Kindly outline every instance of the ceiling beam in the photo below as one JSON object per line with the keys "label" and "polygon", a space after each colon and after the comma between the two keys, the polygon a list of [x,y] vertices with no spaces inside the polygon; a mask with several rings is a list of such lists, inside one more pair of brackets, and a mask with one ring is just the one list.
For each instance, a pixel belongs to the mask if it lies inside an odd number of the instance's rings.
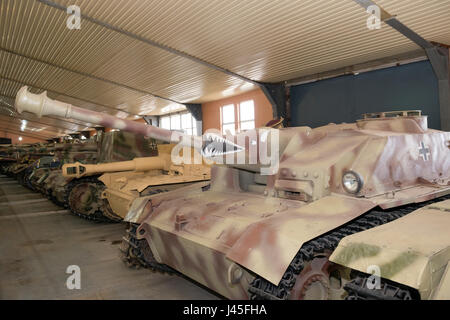
{"label": "ceiling beam", "polygon": [[284,118],[284,124],[288,124],[290,116],[287,114],[286,101],[286,87],[284,83],[278,83],[274,84],[270,83],[265,83],[261,88],[264,94],[265,94],[272,106],[273,116],[274,119],[279,119]]}
{"label": "ceiling beam", "polygon": [[286,81],[286,86],[293,86],[327,79],[345,75],[349,75],[391,67],[403,64],[406,64],[420,61],[429,60],[426,54],[422,49],[410,52],[385,58],[378,59],[363,63],[349,66],[333,70],[327,71],[305,76]]}
{"label": "ceiling beam", "polygon": [[[81,14],[81,18],[107,29],[126,36],[151,46],[156,47],[167,52],[189,60],[209,68],[239,79],[253,84],[261,88],[269,101],[271,103],[274,115],[280,113],[280,110],[286,110],[285,98],[281,100],[276,98],[271,94],[272,90],[268,90],[267,87],[280,86],[284,86],[284,83],[263,83],[238,74],[226,68],[217,65],[187,53],[165,45],[155,41],[148,39],[105,22],[83,14]],[[67,12],[67,7],[49,0],[37,0],[37,1],[56,9]],[[180,104],[185,104],[182,103],[171,100],[173,102]],[[284,102],[284,104],[280,105],[278,104]]]}
{"label": "ceiling beam", "polygon": [[[216,65],[197,57],[184,52],[162,44],[152,40],[148,39],[105,22],[88,16],[81,13],[81,18],[107,29],[121,34],[131,38],[138,41],[142,42],[170,53],[187,59],[207,67],[237,78],[244,81],[259,85],[259,82],[238,74],[230,70]],[[36,0],[51,7],[67,12],[67,7],[64,6],[49,0]]]}
{"label": "ceiling beam", "polygon": [[183,104],[172,99],[160,96],[144,90],[136,88],[104,78],[95,76],[91,74],[84,72],[72,69],[67,68],[50,62],[28,56],[24,54],[20,53],[1,47],[0,46],[0,50],[8,53],[14,55],[27,59],[40,63],[69,72],[71,72],[79,75],[85,77],[110,84],[116,86],[124,88],[143,94],[152,96],[161,99],[172,102],[172,103]]}
{"label": "ceiling beam", "polygon": [[390,14],[374,1],[370,0],[352,0],[363,7],[366,11],[371,6],[379,7],[381,14],[380,20],[382,21],[425,50],[438,80],[439,94],[441,129],[443,130],[450,131],[450,92],[449,69],[449,51],[432,44],[417,33],[405,25],[396,18],[396,16]]}
{"label": "ceiling beam", "polygon": [[203,118],[201,104],[186,104],[186,107],[188,111],[189,111],[196,121],[202,121],[202,116]]}

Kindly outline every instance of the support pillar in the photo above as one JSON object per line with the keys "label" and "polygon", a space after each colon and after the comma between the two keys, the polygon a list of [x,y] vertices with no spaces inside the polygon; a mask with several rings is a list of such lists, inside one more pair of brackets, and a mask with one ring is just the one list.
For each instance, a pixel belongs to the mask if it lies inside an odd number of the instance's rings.
{"label": "support pillar", "polygon": [[203,131],[202,130],[202,105],[200,104],[193,104],[189,103],[184,105],[186,106],[186,107],[192,115],[196,121],[197,127],[197,135],[202,135]]}
{"label": "support pillar", "polygon": [[286,125],[288,118],[286,103],[286,86],[282,83],[278,83],[274,84],[270,83],[262,83],[261,88],[267,98],[272,105],[273,115],[274,119],[283,117]]}
{"label": "support pillar", "polygon": [[380,19],[392,28],[425,50],[438,80],[439,92],[439,97],[441,125],[441,130],[450,131],[450,102],[449,98],[450,94],[449,75],[449,49],[432,43],[428,41],[402,23],[394,16],[385,11],[382,7],[378,6],[373,0],[353,0],[367,10],[371,6],[376,6],[380,9],[381,15]]}

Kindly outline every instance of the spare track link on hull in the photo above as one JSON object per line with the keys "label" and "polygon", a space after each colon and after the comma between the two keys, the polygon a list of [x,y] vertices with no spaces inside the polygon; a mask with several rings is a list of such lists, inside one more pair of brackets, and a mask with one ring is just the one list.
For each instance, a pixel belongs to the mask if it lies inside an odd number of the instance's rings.
{"label": "spare track link on hull", "polygon": [[348,223],[312,240],[305,243],[298,252],[290,264],[287,270],[283,276],[278,286],[277,286],[262,278],[257,276],[250,284],[248,291],[252,300],[284,300],[289,299],[290,293],[303,267],[317,255],[324,255],[326,251],[334,251],[338,245],[341,239],[352,234],[360,232],[391,222],[416,210],[432,203],[445,200],[450,199],[450,195],[442,197],[425,202],[411,204],[386,210],[376,208]]}
{"label": "spare track link on hull", "polygon": [[173,274],[174,270],[166,265],[158,263],[153,257],[150,247],[145,239],[137,239],[136,232],[139,225],[133,223],[129,223],[129,227],[126,234],[123,238],[120,247],[120,253],[122,261],[129,267],[133,267],[138,268],[142,267],[146,268],[163,273]]}
{"label": "spare track link on hull", "polygon": [[96,222],[110,222],[112,221],[104,216],[101,209],[97,209],[94,213],[90,214],[86,214],[79,212],[74,208],[70,204],[70,194],[73,188],[78,185],[82,183],[90,183],[96,185],[102,190],[105,188],[102,182],[97,179],[97,176],[91,176],[85,177],[79,179],[75,179],[69,182],[66,186],[65,197],[65,201],[71,213],[75,215],[84,219]]}

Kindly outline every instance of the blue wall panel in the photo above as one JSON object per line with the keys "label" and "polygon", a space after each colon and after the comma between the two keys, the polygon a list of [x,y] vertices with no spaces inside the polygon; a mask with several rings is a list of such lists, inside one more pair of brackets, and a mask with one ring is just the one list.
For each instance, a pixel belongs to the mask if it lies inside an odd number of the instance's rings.
{"label": "blue wall panel", "polygon": [[371,112],[403,110],[408,109],[420,109],[428,118],[429,128],[440,129],[440,117],[438,91],[438,84],[429,60],[406,65],[353,75],[344,76],[291,87],[291,110],[292,126],[305,126],[315,127],[332,123],[352,122],[361,118],[361,114]]}

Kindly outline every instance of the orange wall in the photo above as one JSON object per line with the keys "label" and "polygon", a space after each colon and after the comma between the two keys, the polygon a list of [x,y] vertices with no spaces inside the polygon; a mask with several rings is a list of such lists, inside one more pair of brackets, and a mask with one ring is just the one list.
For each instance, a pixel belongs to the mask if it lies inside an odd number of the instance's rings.
{"label": "orange wall", "polygon": [[146,122],[143,118],[139,118],[139,119],[132,120],[140,123],[142,123],[146,124]]}
{"label": "orange wall", "polygon": [[19,135],[14,134],[10,133],[4,133],[0,136],[4,138],[9,138],[12,140],[12,144],[21,144],[32,143],[45,142],[45,140],[41,139],[37,139],[29,137],[23,136],[22,135],[23,140],[21,141],[19,141]]}
{"label": "orange wall", "polygon": [[208,129],[214,128],[220,130],[220,107],[231,103],[236,104],[246,100],[254,100],[255,112],[255,126],[258,127],[265,125],[269,121],[273,119],[272,106],[264,94],[261,89],[256,89],[237,96],[236,96],[202,104],[203,124],[203,132]]}

